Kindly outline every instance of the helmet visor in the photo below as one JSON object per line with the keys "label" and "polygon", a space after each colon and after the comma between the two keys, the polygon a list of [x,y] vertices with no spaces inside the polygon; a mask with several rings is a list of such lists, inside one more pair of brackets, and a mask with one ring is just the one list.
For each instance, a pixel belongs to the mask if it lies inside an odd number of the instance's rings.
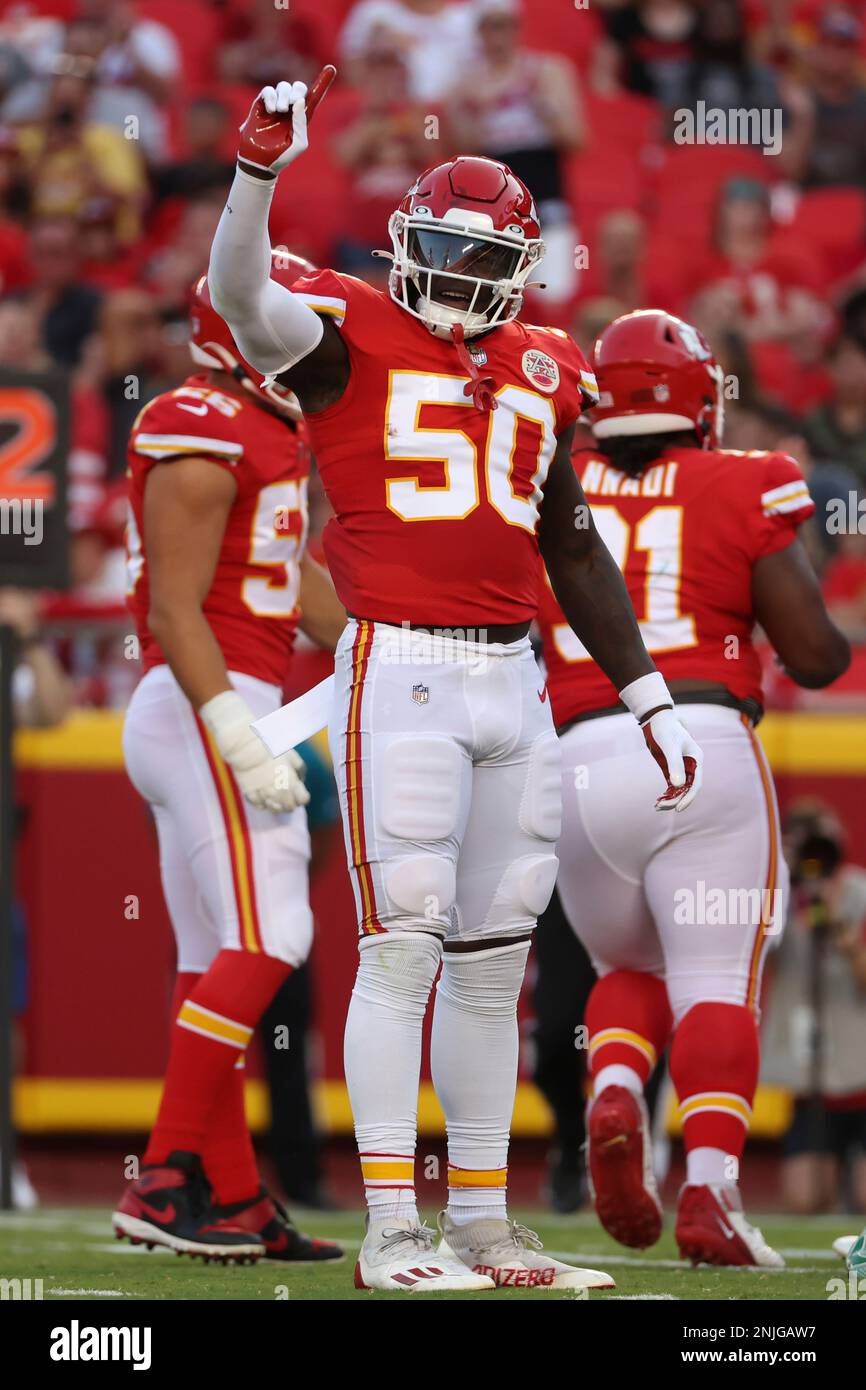
{"label": "helmet visor", "polygon": [[411,259],[421,268],[457,275],[463,275],[490,282],[510,280],[518,269],[523,253],[523,247],[511,247],[457,232],[412,228],[409,233],[407,250]]}

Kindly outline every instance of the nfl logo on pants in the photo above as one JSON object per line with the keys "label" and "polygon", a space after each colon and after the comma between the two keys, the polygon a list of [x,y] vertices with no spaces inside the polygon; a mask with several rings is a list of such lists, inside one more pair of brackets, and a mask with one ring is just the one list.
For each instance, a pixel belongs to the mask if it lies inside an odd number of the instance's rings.
{"label": "nfl logo on pants", "polygon": [[429,688],[423,684],[415,684],[412,689],[412,699],[419,704],[426,704],[429,699]]}

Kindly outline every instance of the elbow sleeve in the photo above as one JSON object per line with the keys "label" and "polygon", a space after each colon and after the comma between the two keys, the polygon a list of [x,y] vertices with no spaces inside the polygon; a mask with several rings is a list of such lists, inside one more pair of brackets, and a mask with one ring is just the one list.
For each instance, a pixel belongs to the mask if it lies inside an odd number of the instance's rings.
{"label": "elbow sleeve", "polygon": [[275,183],[257,180],[238,171],[214,238],[207,280],[213,305],[229,326],[243,356],[257,370],[270,377],[287,370],[316,348],[325,330],[320,317],[271,277],[271,250],[268,232],[268,217]]}

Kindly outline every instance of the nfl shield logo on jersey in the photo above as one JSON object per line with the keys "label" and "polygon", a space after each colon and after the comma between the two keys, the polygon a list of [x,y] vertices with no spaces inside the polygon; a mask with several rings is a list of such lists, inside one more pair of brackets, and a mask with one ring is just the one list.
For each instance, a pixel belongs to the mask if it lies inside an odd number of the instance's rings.
{"label": "nfl shield logo on jersey", "polygon": [[527,378],[540,390],[547,393],[553,393],[558,387],[560,383],[560,373],[557,363],[548,355],[538,349],[529,349],[522,356],[522,369]]}
{"label": "nfl shield logo on jersey", "polygon": [[415,684],[412,689],[412,700],[419,704],[426,704],[429,699],[429,688],[423,684]]}

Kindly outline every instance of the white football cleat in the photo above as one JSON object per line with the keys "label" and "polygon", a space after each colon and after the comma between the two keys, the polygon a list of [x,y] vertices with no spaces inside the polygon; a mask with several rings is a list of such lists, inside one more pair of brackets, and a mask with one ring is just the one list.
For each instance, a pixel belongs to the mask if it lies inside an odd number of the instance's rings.
{"label": "white football cleat", "polygon": [[416,1293],[437,1292],[467,1292],[489,1290],[494,1287],[493,1279],[467,1269],[466,1264],[450,1255],[434,1253],[434,1232],[425,1225],[392,1217],[373,1221],[368,1216],[366,1236],[360,1250],[355,1269],[354,1282],[356,1288]]}
{"label": "white football cleat", "polygon": [[766,1268],[785,1268],[784,1258],[767,1243],[760,1230],[750,1225],[745,1216],[739,1191],[734,1184],[686,1185],[680,1191],[676,1228],[676,1237],[681,1256],[695,1264],[703,1263],[722,1266],[754,1266]]}
{"label": "white football cleat", "polygon": [[511,1220],[498,1218],[481,1219],[465,1224],[456,1224],[446,1211],[439,1216],[441,1240],[436,1254],[446,1257],[456,1257],[478,1274],[487,1276],[499,1287],[571,1289],[606,1289],[616,1287],[613,1278],[604,1272],[571,1266],[542,1253],[542,1242],[536,1233]]}

